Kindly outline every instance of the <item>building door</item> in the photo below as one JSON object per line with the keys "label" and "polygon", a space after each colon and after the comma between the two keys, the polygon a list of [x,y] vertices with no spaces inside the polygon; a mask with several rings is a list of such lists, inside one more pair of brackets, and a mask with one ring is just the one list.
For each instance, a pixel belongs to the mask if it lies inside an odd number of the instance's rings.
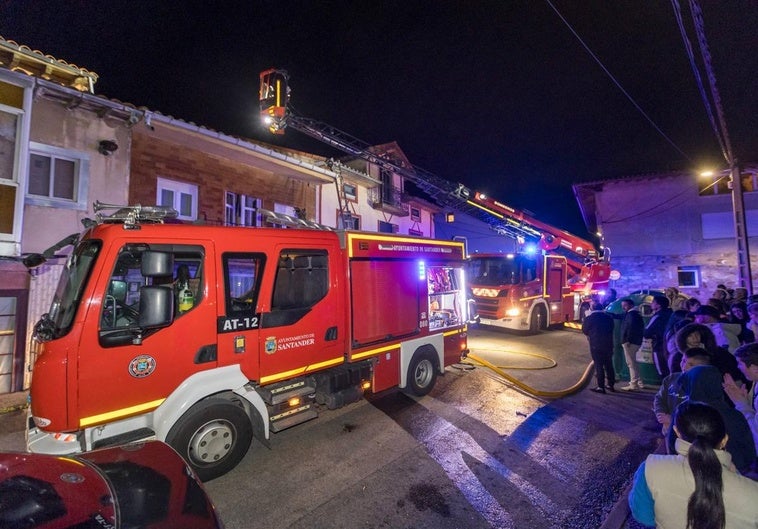
{"label": "building door", "polygon": [[24,290],[0,291],[0,394],[17,392],[23,390],[24,378],[24,331],[26,327],[26,320],[28,292]]}

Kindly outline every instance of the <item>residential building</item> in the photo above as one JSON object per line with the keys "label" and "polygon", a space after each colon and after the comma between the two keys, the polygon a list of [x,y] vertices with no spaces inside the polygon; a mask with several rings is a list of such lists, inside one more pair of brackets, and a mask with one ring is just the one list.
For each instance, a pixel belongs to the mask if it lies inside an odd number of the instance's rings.
{"label": "residential building", "polygon": [[[339,175],[337,186],[331,188],[325,186],[322,190],[321,222],[328,225],[370,231],[404,234],[425,237],[435,237],[433,216],[440,211],[439,206],[407,192],[405,188],[406,183],[401,175],[361,158],[344,158],[332,166]],[[399,167],[412,169],[412,165],[395,141],[387,144],[370,147],[371,154],[386,158]],[[342,193],[336,192],[341,187]]]}
{"label": "residential building", "polygon": [[20,262],[21,255],[46,251],[66,236],[80,231],[92,201],[123,202],[127,199],[128,159],[131,125],[136,121],[137,109],[93,95],[93,87],[98,74],[0,38],[0,257],[0,393],[17,391],[27,386],[29,378],[27,346],[35,318],[47,309],[60,272],[60,265],[54,258],[29,272]]}
{"label": "residential building", "polygon": [[[732,289],[737,285],[738,271],[737,248],[732,200],[728,174],[722,173],[713,178],[704,180],[691,173],[673,172],[637,176],[575,184],[574,192],[588,230],[592,233],[600,233],[604,245],[610,250],[612,268],[621,275],[611,284],[621,294],[643,289],[676,287],[685,295],[707,300],[720,283]],[[758,261],[758,167],[748,166],[742,170],[742,184],[747,232],[752,264],[752,282],[756,285]]]}

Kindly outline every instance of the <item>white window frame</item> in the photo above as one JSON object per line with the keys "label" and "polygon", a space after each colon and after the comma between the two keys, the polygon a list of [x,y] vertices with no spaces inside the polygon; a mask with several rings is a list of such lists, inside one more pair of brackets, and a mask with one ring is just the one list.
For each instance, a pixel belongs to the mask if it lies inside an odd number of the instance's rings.
{"label": "white window frame", "polygon": [[[46,207],[53,207],[61,209],[87,210],[87,200],[90,175],[90,156],[84,152],[49,145],[30,141],[27,156],[28,161],[25,191],[25,204]],[[74,162],[74,190],[75,196],[71,199],[30,194],[29,190],[31,165],[30,160],[32,155],[47,157],[51,159],[51,168],[54,167],[54,160],[59,159]],[[54,174],[50,174],[50,187],[52,193]]]}
{"label": "white window frame", "polygon": [[261,199],[242,194],[226,191],[225,194],[225,211],[224,224],[228,226],[261,226],[260,216],[257,211],[261,203]]}
{"label": "white window frame", "polygon": [[421,221],[421,209],[417,207],[411,206],[410,207],[410,219],[417,222]]}
{"label": "white window frame", "polygon": [[[173,207],[178,213],[177,219],[181,220],[194,221],[198,219],[198,186],[184,182],[179,182],[161,177],[157,177],[156,204]],[[191,215],[182,215],[180,208],[180,198],[182,194],[191,196]],[[172,191],[174,195],[173,204],[161,204],[161,195],[164,190]]]}
{"label": "white window frame", "polygon": [[336,210],[336,218],[337,220],[336,225],[337,229],[345,229],[357,231],[360,231],[361,221],[361,217],[352,213],[350,215],[350,221],[345,225],[343,214],[338,210]]}
{"label": "white window frame", "polygon": [[357,202],[358,198],[358,186],[350,183],[343,182],[343,189],[344,197],[348,200],[355,202]]}
{"label": "white window frame", "polygon": [[[701,284],[701,271],[700,266],[677,266],[677,278],[678,288],[694,288],[692,289],[700,288]],[[680,279],[680,275],[684,273],[691,274],[694,279],[694,284],[683,285]]]}

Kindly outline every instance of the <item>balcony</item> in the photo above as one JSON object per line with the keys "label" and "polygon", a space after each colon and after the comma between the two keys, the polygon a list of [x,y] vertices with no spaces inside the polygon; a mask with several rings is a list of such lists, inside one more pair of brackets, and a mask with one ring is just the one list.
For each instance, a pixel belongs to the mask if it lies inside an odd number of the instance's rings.
{"label": "balcony", "polygon": [[409,215],[409,208],[407,202],[404,201],[405,196],[401,189],[388,186],[382,185],[367,189],[368,203],[373,209],[389,213],[396,216],[404,217]]}

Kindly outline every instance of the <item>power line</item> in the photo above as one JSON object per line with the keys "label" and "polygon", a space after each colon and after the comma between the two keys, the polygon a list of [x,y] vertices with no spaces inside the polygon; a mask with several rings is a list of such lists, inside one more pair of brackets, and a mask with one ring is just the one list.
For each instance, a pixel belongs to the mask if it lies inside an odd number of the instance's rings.
{"label": "power line", "polygon": [[667,136],[624,88],[620,83],[606,67],[602,62],[577,33],[571,25],[556,8],[550,0],[544,0],[554,11],[590,55],[617,87],[663,138],[683,156],[689,161],[693,160]]}
{"label": "power line", "polygon": [[679,27],[686,53],[690,62],[693,73],[710,122],[720,146],[723,156],[728,160],[727,148],[721,135],[719,132],[715,117],[703,83],[702,77],[696,63],[690,40],[689,40],[683,20],[680,6],[677,0],[672,0],[672,5],[677,23]]}

